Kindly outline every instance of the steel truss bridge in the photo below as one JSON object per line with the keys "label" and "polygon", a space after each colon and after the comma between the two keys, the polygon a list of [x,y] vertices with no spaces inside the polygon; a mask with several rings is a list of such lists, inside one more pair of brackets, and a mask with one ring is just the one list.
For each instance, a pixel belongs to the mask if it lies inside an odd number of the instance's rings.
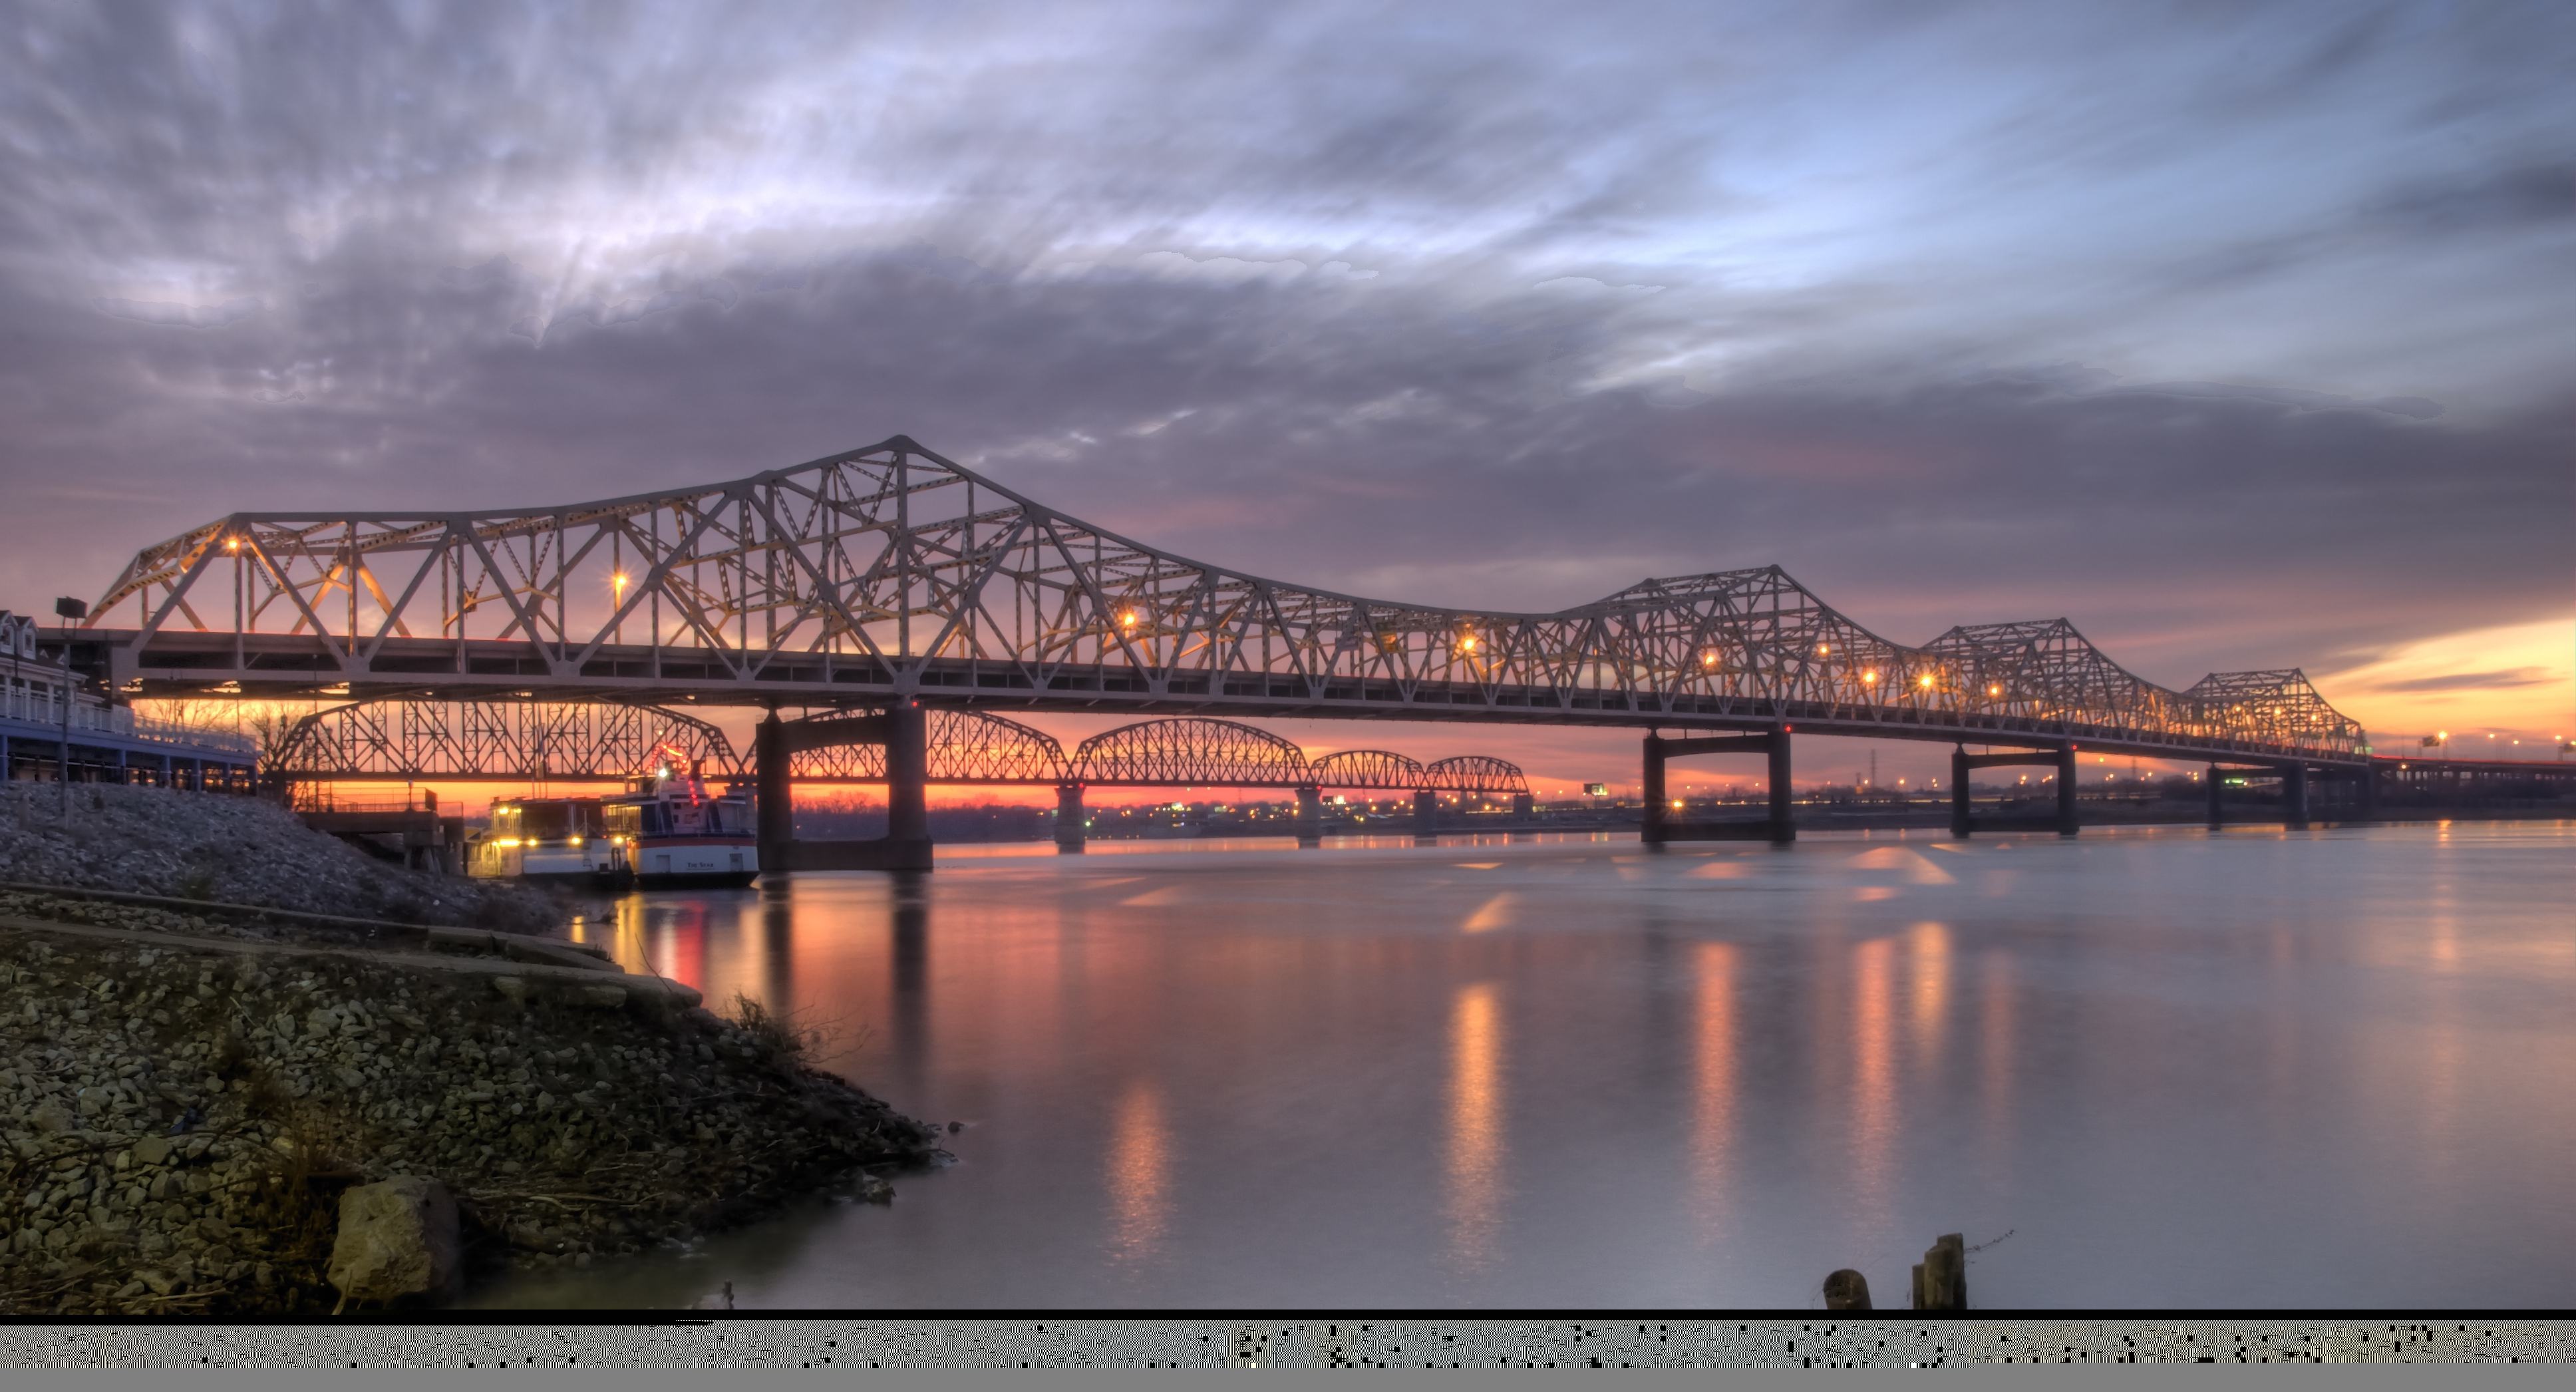
{"label": "steel truss bridge", "polygon": [[[515,700],[546,737],[607,753],[652,721],[685,730],[677,705],[767,707],[753,766],[763,791],[765,836],[781,837],[792,778],[887,780],[893,842],[919,842],[895,861],[928,864],[920,791],[930,781],[1117,783],[1141,768],[1209,784],[1227,767],[1270,787],[1338,780],[1492,779],[1492,769],[1401,766],[1390,754],[1304,762],[1227,717],[1395,719],[1613,726],[1643,731],[1648,784],[1671,756],[1754,752],[1769,758],[1775,799],[1766,834],[1789,835],[1785,790],[1791,732],[1951,742],[1960,785],[1970,765],[2042,759],[2070,769],[2076,752],[2196,761],[2284,779],[2293,822],[2304,821],[2308,776],[2371,778],[2363,733],[2294,670],[2215,673],[2178,692],[2126,672],[2063,619],[1955,627],[1916,647],[1875,636],[1773,567],[1646,580],[1599,601],[1547,614],[1406,605],[1280,582],[1181,557],[1078,521],[896,435],[879,444],[730,482],[538,510],[347,515],[234,513],[139,552],[96,604],[73,653],[121,697],[441,701],[484,711]],[[1188,730],[1137,725],[1065,752],[1000,709],[1193,717]],[[526,738],[456,717],[459,755]],[[1647,839],[1696,834],[1663,823],[1662,799],[1648,798]],[[546,735],[544,709],[604,707]],[[829,713],[791,736],[782,707]]]}
{"label": "steel truss bridge", "polygon": [[[263,766],[279,781],[617,780],[650,766],[664,748],[677,748],[713,779],[748,781],[758,772],[718,726],[680,710],[606,703],[379,701],[344,705],[308,714],[291,725]],[[1142,722],[1092,736],[1068,753],[1054,735],[972,708],[929,711],[925,730],[926,781],[933,784],[1122,787],[1207,786],[1511,795],[1530,791],[1521,768],[1497,757],[1470,755],[1423,763],[1389,750],[1349,749],[1310,759],[1299,746],[1272,733],[1230,721],[1185,716]],[[859,743],[803,742],[788,755],[793,782],[822,784],[874,784],[888,782],[886,745],[874,739]],[[781,722],[788,731],[828,742],[847,717]]]}
{"label": "steel truss bridge", "polygon": [[319,696],[822,707],[917,701],[930,707],[1465,721],[1753,731],[1792,722],[1809,733],[2032,746],[2080,738],[2088,751],[2162,758],[2359,763],[2362,732],[2293,671],[2219,673],[2177,692],[2125,672],[2063,619],[1956,627],[1917,647],[1874,636],[1773,567],[1645,581],[1597,602],[1549,614],[1482,612],[1381,601],[1270,580],[1173,555],[1064,515],[901,437],[734,482],[537,510],[346,515],[235,513],[138,552],[86,619],[90,663],[126,697]]}

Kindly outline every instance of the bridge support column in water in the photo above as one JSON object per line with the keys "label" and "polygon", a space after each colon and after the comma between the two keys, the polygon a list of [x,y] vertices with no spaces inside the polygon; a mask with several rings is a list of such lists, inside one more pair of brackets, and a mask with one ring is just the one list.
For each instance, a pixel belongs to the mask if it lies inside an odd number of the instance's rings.
{"label": "bridge support column in water", "polygon": [[899,701],[886,711],[886,768],[888,783],[888,841],[896,843],[919,842],[926,853],[928,838],[926,795],[928,778],[927,715],[916,701]]}
{"label": "bridge support column in water", "polygon": [[[925,871],[931,868],[932,852],[927,827],[926,793],[928,766],[926,713],[913,701],[895,703],[881,715],[837,717],[827,722],[781,722],[774,712],[756,728],[754,745],[759,847],[762,871],[851,870]],[[798,752],[883,741],[888,788],[888,835],[866,841],[807,841],[794,838],[791,758]]]}
{"label": "bridge support column in water", "polygon": [[1651,846],[1667,841],[1666,742],[1651,730],[1644,738],[1641,759],[1641,841]]}
{"label": "bridge support column in water", "polygon": [[1966,840],[1981,824],[1971,813],[1970,779],[1975,768],[2034,766],[2054,768],[2056,807],[2051,815],[1993,813],[1983,819],[1983,829],[1995,831],[2054,831],[2065,836],[2077,835],[2080,826],[2075,799],[2078,777],[2077,748],[2072,742],[2054,749],[1967,754],[1963,745],[1955,746],[1952,761],[1952,835]]}
{"label": "bridge support column in water", "polygon": [[2058,751],[2056,761],[2057,805],[2056,830],[2060,836],[2076,836],[2080,829],[2076,804],[2077,782],[2079,774],[2076,746],[2071,742]]}
{"label": "bridge support column in water", "polygon": [[1438,793],[1428,790],[1417,790],[1414,794],[1413,806],[1415,839],[1419,842],[1435,841],[1437,833]]}
{"label": "bridge support column in water", "polygon": [[1791,750],[1791,727],[1784,725],[1769,735],[1767,769],[1769,824],[1769,839],[1776,844],[1787,844],[1795,840],[1795,827],[1792,815],[1793,769]]}
{"label": "bridge support column in water", "polygon": [[761,867],[787,869],[794,832],[792,780],[784,726],[774,706],[754,730],[754,754],[757,851]]}
{"label": "bridge support column in water", "polygon": [[2310,824],[2308,800],[2309,779],[2307,766],[2300,763],[2290,763],[2281,768],[2283,808],[2288,829],[2307,829]]}
{"label": "bridge support column in water", "polygon": [[2212,763],[2207,766],[2203,776],[2205,785],[2207,828],[2212,831],[2222,830],[2224,824],[2222,802],[2224,779],[2219,765]]}
{"label": "bridge support column in water", "polygon": [[1082,853],[1087,841],[1086,814],[1083,802],[1083,785],[1079,783],[1064,783],[1057,787],[1058,801],[1053,838],[1061,853]]}
{"label": "bridge support column in water", "polygon": [[[1676,840],[1723,840],[1760,839],[1785,844],[1796,839],[1791,807],[1791,727],[1785,726],[1763,733],[1666,739],[1652,732],[1645,736],[1642,767],[1643,804],[1640,829],[1641,841],[1653,846]],[[1760,821],[1694,822],[1672,816],[1665,765],[1670,758],[1721,753],[1759,753],[1767,756],[1768,816]]]}
{"label": "bridge support column in water", "polygon": [[1321,788],[1312,785],[1295,788],[1297,808],[1295,832],[1300,848],[1320,848],[1321,834]]}

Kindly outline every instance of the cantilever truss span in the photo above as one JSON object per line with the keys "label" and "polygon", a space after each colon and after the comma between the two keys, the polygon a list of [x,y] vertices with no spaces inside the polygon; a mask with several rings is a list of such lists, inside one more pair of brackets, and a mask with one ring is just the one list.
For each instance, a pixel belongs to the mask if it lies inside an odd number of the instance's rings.
{"label": "cantilever truss span", "polygon": [[1645,581],[1599,601],[1544,615],[1406,605],[1278,582],[1165,553],[1054,511],[898,436],[866,448],[726,483],[550,509],[359,516],[237,513],[140,552],[94,609],[112,681],[134,696],[430,693],[447,698],[836,707],[912,696],[931,706],[1168,714],[1431,719],[1722,729],[1794,724],[1804,732],[2013,744],[2081,739],[2087,749],[2175,758],[2255,756],[2357,764],[2362,735],[2295,671],[2215,674],[2180,692],[2127,673],[2063,620],[1957,627],[1918,647],[1878,638],[1772,567]]}

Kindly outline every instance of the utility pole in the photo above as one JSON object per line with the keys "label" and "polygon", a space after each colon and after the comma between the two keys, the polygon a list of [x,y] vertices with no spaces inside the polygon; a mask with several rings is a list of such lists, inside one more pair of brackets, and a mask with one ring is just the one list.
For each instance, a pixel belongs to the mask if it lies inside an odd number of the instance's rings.
{"label": "utility pole", "polygon": [[88,612],[86,601],[65,597],[55,600],[55,613],[64,620],[61,656],[61,688],[59,694],[62,703],[58,757],[58,820],[68,820],[69,738],[73,694],[70,662],[71,622],[85,618]]}

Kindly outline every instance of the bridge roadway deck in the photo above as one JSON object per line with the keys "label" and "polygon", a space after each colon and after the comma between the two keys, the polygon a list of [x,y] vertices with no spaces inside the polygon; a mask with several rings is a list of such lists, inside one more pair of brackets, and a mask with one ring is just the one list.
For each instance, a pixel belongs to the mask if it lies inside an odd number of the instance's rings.
{"label": "bridge roadway deck", "polygon": [[[1242,718],[1400,720],[1715,731],[1771,729],[1786,722],[1801,734],[2052,748],[2071,738],[2087,752],[2182,761],[2303,762],[2315,767],[2362,767],[2363,758],[2313,749],[2058,721],[2023,711],[1951,711],[1905,698],[1878,704],[1786,702],[1763,698],[1436,682],[1317,680],[1293,674],[1064,665],[1034,669],[1016,662],[915,658],[895,667],[863,657],[819,653],[782,655],[724,649],[604,648],[575,670],[541,645],[523,642],[389,638],[367,659],[348,659],[332,642],[303,634],[159,633],[137,654],[136,630],[85,630],[75,651],[132,695],[145,698],[419,698],[807,708],[856,707],[910,695],[931,706],[1143,717],[1192,714]],[[730,665],[747,659],[762,664],[749,672]],[[676,660],[675,653],[703,654],[698,662]]]}

